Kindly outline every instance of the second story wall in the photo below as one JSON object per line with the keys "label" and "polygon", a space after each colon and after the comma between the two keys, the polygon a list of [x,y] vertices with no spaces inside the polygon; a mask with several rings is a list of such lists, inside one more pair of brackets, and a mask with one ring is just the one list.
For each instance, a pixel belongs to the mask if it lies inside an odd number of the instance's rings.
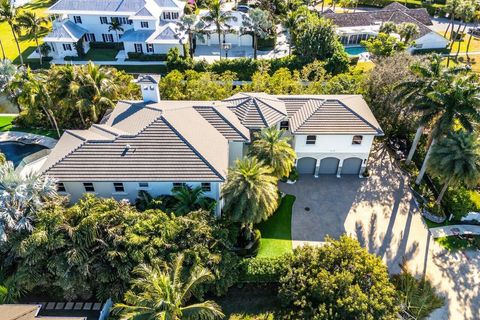
{"label": "second story wall", "polygon": [[[316,135],[315,139],[311,137],[308,139],[311,144],[307,144],[307,135],[294,135],[294,148],[297,153],[369,153],[374,139],[374,135],[363,135],[360,144],[353,144],[354,135]],[[356,138],[357,143],[360,138]],[[315,143],[311,142],[315,140]]]}
{"label": "second story wall", "polygon": [[[118,32],[119,35],[128,30],[133,28],[133,24],[131,20],[128,19],[129,15],[120,15],[116,16],[106,15],[88,15],[84,14],[80,15],[69,14],[67,18],[81,27],[88,30],[90,34],[94,34],[95,41],[99,42],[103,42],[105,38],[101,35],[107,34],[111,34],[114,42],[118,41],[115,31],[108,31],[113,18],[114,19],[118,19],[122,24],[123,32],[121,31]],[[90,39],[92,38],[87,38],[88,41],[94,41]]]}

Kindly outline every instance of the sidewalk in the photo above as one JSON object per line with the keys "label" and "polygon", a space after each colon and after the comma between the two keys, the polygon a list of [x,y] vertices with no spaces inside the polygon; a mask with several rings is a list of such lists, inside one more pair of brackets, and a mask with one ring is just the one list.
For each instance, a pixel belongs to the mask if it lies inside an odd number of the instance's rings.
{"label": "sidewalk", "polygon": [[441,237],[459,235],[480,235],[480,226],[478,225],[450,225],[448,226],[438,227],[429,229],[431,233],[433,238],[437,238]]}

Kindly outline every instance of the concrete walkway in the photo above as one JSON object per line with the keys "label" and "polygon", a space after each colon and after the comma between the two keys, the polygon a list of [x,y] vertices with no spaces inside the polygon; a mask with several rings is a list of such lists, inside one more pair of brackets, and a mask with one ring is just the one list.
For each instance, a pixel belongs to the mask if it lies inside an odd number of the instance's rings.
{"label": "concrete walkway", "polygon": [[480,226],[476,225],[447,225],[449,226],[444,226],[440,227],[432,228],[429,229],[431,233],[433,238],[437,238],[441,237],[459,235],[480,235]]}

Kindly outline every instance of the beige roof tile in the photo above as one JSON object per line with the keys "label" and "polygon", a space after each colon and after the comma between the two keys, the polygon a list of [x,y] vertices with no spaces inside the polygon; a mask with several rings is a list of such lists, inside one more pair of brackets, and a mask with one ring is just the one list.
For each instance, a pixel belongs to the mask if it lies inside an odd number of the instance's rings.
{"label": "beige roof tile", "polygon": [[237,141],[248,142],[250,134],[247,128],[243,126],[233,112],[226,107],[222,106],[194,106],[195,110],[206,120],[224,136],[227,140],[232,141]]}

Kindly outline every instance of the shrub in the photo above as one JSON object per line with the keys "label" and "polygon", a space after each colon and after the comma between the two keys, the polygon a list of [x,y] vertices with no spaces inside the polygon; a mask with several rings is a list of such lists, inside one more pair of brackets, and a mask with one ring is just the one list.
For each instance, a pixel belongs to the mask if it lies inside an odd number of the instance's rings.
{"label": "shrub", "polygon": [[443,204],[445,209],[448,213],[453,215],[455,220],[459,220],[469,212],[474,211],[479,211],[480,209],[478,205],[473,201],[472,196],[472,191],[469,190],[463,187],[457,188],[449,188],[448,192],[444,195]]}
{"label": "shrub", "polygon": [[133,52],[129,52],[128,55],[128,60],[147,61],[166,61],[167,59],[167,54],[148,54]]}
{"label": "shrub", "polygon": [[249,58],[240,58],[236,59],[226,59],[218,60],[209,66],[210,70],[218,74],[222,74],[226,71],[230,71],[235,73],[237,75],[237,79],[246,81],[251,79],[253,74],[257,71],[260,63],[258,60],[254,60]]}
{"label": "shrub", "polygon": [[234,250],[237,254],[238,256],[243,257],[249,257],[256,256],[258,252],[260,247],[261,233],[259,229],[254,229],[253,232],[252,239],[246,243],[245,238],[242,234],[243,233],[238,233],[238,238],[237,242],[240,247],[236,247]]}
{"label": "shrub", "polygon": [[124,50],[124,47],[123,42],[90,42],[89,45],[91,49],[107,49]]}
{"label": "shrub", "polygon": [[282,257],[270,258],[249,258],[241,260],[239,267],[239,281],[249,283],[275,283],[279,282],[281,276],[286,273],[287,263],[289,256],[280,256]]}

